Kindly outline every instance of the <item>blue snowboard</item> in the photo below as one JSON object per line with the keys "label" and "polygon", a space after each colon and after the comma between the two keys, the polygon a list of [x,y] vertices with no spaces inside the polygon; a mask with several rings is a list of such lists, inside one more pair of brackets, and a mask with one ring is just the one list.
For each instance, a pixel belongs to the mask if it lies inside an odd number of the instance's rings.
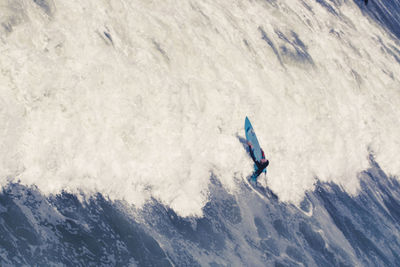
{"label": "blue snowboard", "polygon": [[[246,139],[247,141],[252,143],[253,147],[253,152],[255,157],[257,161],[261,161],[262,157],[263,159],[262,151],[255,133],[253,128],[247,116],[246,115],[245,124],[245,131]],[[256,171],[257,169],[256,164],[254,164],[254,170]],[[266,169],[262,172],[266,173]]]}

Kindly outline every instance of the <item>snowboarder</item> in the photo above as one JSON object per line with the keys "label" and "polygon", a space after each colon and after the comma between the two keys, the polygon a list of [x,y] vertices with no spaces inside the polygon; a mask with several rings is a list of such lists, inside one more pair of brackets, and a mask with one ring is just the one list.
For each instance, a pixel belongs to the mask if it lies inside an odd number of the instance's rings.
{"label": "snowboarder", "polygon": [[256,185],[257,181],[257,177],[266,169],[269,164],[269,160],[266,159],[265,156],[264,152],[261,148],[262,155],[262,159],[259,161],[256,160],[253,150],[253,146],[251,142],[247,142],[249,149],[250,155],[254,162],[256,166],[255,170],[252,176],[251,177],[251,182],[255,183]]}

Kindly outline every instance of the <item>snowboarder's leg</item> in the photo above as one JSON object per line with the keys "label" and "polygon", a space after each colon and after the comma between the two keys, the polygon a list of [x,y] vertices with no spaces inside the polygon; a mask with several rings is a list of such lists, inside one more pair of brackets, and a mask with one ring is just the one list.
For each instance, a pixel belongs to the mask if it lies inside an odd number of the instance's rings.
{"label": "snowboarder's leg", "polygon": [[253,174],[250,179],[250,181],[255,187],[257,184],[257,178],[256,173],[253,173]]}

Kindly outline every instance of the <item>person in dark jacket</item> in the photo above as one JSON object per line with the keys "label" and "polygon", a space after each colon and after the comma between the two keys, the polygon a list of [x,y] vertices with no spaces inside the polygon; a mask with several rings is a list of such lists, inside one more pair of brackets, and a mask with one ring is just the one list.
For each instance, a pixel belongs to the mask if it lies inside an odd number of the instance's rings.
{"label": "person in dark jacket", "polygon": [[251,177],[251,181],[254,183],[257,183],[257,177],[266,169],[269,164],[269,160],[266,159],[265,156],[264,152],[261,148],[262,155],[262,159],[259,161],[256,160],[253,149],[253,146],[251,142],[248,142],[249,149],[250,155],[254,162],[256,166],[256,169]]}

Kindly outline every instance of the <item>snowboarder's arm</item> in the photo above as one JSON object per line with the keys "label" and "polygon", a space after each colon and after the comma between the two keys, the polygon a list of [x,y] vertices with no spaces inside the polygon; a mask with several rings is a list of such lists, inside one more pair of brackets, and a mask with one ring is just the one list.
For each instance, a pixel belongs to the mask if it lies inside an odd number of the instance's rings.
{"label": "snowboarder's arm", "polygon": [[249,149],[250,155],[254,162],[257,164],[257,161],[254,154],[252,146],[249,146]]}

